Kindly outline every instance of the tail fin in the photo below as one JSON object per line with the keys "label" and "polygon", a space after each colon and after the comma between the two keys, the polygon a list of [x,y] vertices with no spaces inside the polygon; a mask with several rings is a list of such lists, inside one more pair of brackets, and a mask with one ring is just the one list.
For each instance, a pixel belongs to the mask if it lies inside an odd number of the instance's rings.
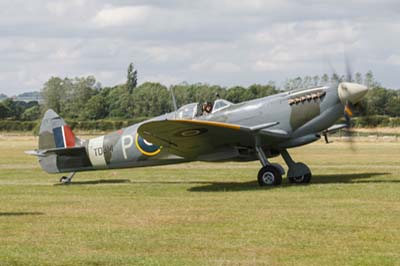
{"label": "tail fin", "polygon": [[70,172],[76,169],[80,170],[91,166],[86,153],[84,142],[76,137],[70,128],[60,116],[52,110],[50,108],[45,114],[40,126],[39,135],[39,150],[27,151],[27,154],[38,156],[40,165],[45,171],[49,173]]}
{"label": "tail fin", "polygon": [[49,109],[45,114],[40,126],[39,135],[39,150],[44,150],[58,148],[70,148],[74,147],[81,146],[81,142],[74,134],[71,129],[60,116],[51,109]]}

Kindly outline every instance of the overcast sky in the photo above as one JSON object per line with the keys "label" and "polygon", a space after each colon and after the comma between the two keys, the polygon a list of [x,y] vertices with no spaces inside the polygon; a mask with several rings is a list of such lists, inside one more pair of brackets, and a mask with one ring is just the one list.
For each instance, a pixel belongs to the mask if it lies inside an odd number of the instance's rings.
{"label": "overcast sky", "polygon": [[45,82],[52,76],[69,77],[93,75],[105,86],[125,82],[127,65],[133,61],[138,70],[139,82],[157,81],[166,85],[187,82],[204,82],[226,86],[265,83],[271,80],[281,83],[288,77],[320,74],[331,71],[330,63],[339,72],[343,72],[344,52],[352,58],[352,68],[356,71],[365,72],[370,69],[374,72],[376,79],[387,87],[400,88],[400,0],[357,0],[353,1],[283,0],[278,1],[256,0],[174,0],[170,1],[154,0],[141,1],[71,0],[60,1],[54,0],[0,0],[0,93],[12,95],[27,91],[40,90]]}

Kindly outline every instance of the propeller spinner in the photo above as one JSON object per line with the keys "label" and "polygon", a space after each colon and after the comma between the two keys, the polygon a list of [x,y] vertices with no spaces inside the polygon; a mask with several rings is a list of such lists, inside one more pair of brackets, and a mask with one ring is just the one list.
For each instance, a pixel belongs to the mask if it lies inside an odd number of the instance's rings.
{"label": "propeller spinner", "polygon": [[[368,87],[364,85],[352,82],[353,81],[352,76],[352,71],[350,63],[348,57],[345,57],[346,74],[345,81],[338,83],[338,95],[340,100],[344,106],[344,115],[346,127],[345,133],[347,137],[349,137],[351,148],[352,146],[352,125],[351,118],[354,112],[354,108],[356,107],[360,108],[360,103],[363,98],[368,92]],[[324,135],[326,143],[330,143],[329,142],[326,131]]]}
{"label": "propeller spinner", "polygon": [[368,91],[368,87],[360,84],[348,82],[341,82],[338,87],[338,94],[340,99],[342,103],[347,105],[350,101],[351,104],[355,104],[361,101],[362,99]]}
{"label": "propeller spinner", "polygon": [[368,87],[360,84],[348,82],[341,82],[338,87],[338,94],[341,101],[345,106],[344,110],[344,114],[346,126],[347,130],[345,131],[346,135],[350,138],[350,144],[352,149],[354,149],[352,145],[352,133],[351,126],[352,128],[351,118],[353,115],[353,109],[355,104],[359,103],[368,91]]}

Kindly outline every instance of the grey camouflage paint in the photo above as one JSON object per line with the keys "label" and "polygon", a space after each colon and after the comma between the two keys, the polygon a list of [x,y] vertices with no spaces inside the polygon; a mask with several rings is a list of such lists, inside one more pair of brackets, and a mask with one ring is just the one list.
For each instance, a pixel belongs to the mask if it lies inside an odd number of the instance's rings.
{"label": "grey camouflage paint", "polygon": [[[342,116],[344,107],[339,98],[336,86],[331,86],[287,92],[238,104],[234,104],[214,113],[197,117],[194,119],[221,122],[250,127],[271,122],[280,122],[271,129],[278,129],[289,133],[289,139],[276,139],[269,137],[261,137],[263,148],[269,156],[280,154],[279,150],[303,145],[319,139],[319,133],[331,126]],[[55,154],[51,152],[46,156],[39,158],[42,168],[51,173],[120,168],[139,167],[177,163],[185,162],[189,160],[169,153],[161,148],[160,152],[153,156],[146,155],[138,147],[136,134],[139,126],[150,121],[156,121],[176,118],[176,111],[128,127],[97,138],[84,141],[76,139],[77,146],[85,147],[73,155],[63,154]],[[46,114],[40,127],[39,150],[46,150],[55,148],[52,129],[66,123],[54,112],[50,109]],[[248,157],[240,160],[257,160],[256,154],[250,150]],[[199,160],[213,160],[203,155]],[[320,94],[319,98],[314,96],[316,92]],[[144,144],[151,146],[151,143]]]}

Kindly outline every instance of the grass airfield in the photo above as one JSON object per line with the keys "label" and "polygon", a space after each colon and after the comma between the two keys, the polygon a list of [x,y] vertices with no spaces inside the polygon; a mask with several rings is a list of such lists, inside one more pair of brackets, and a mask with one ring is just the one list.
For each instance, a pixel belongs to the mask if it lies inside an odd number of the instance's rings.
{"label": "grass airfield", "polygon": [[[338,142],[326,145],[323,141],[290,151],[295,160],[305,162],[311,167],[314,176],[311,185],[290,185],[285,178],[282,186],[275,188],[260,188],[254,179],[261,165],[257,162],[245,163],[194,163],[147,168],[78,173],[70,186],[57,185],[60,175],[49,175],[41,171],[35,158],[24,154],[23,151],[36,148],[36,139],[32,137],[9,137],[1,136],[0,144],[0,265],[259,265],[400,265],[400,143],[353,143],[356,152],[349,148],[348,143]],[[273,162],[283,163],[280,158],[273,158]]]}

